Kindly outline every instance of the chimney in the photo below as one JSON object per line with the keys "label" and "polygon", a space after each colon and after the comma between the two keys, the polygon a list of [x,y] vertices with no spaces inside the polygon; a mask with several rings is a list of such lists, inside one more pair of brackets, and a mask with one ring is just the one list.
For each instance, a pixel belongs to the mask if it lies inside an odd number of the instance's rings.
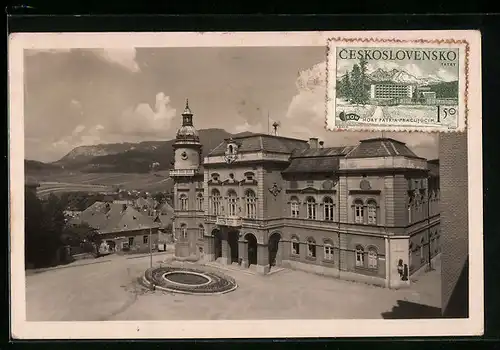
{"label": "chimney", "polygon": [[309,145],[311,149],[317,149],[318,147],[318,138],[310,138],[309,141]]}
{"label": "chimney", "polygon": [[319,141],[319,144],[320,148],[324,148],[324,141]]}

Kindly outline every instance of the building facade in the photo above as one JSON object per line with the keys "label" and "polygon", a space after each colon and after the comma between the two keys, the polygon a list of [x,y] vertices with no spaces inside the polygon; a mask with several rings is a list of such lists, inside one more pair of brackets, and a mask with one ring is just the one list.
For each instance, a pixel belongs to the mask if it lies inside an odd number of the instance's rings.
{"label": "building facade", "polygon": [[256,134],[225,140],[201,161],[201,146],[192,121],[193,115],[187,105],[175,144],[175,165],[170,174],[174,179],[176,254],[182,257],[193,256],[200,259],[249,268],[266,275],[276,265],[345,279],[356,280],[396,288],[410,284],[410,275],[426,265],[439,251],[439,174],[435,171],[431,173],[428,161],[418,157],[403,143],[389,138],[375,138],[361,141],[358,145],[346,147],[326,147],[314,137],[308,141],[264,134]]}
{"label": "building facade", "polygon": [[414,90],[414,86],[407,84],[401,84],[391,83],[379,83],[370,85],[370,99],[383,99],[406,98],[412,98]]}

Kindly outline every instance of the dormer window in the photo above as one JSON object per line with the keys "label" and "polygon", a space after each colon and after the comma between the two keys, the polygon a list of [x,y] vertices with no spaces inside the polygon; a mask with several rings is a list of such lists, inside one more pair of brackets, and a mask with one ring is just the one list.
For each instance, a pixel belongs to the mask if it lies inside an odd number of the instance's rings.
{"label": "dormer window", "polygon": [[246,176],[246,180],[249,181],[253,181],[254,179],[254,174],[252,173],[247,173]]}
{"label": "dormer window", "polygon": [[238,145],[234,142],[231,140],[229,140],[227,144],[226,149],[224,156],[226,162],[229,164],[233,163],[236,160],[238,152]]}
{"label": "dormer window", "polygon": [[219,181],[219,174],[215,173],[213,173],[211,177],[212,177],[212,181],[216,181],[215,182]]}

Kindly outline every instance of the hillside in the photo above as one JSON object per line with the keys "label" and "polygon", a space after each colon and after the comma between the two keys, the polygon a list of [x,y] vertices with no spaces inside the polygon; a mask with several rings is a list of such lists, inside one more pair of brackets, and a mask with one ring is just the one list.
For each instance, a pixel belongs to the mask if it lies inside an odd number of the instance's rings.
{"label": "hillside", "polygon": [[[60,167],[62,166],[66,169],[77,170],[87,172],[110,173],[146,173],[150,171],[152,163],[160,163],[155,170],[166,170],[170,169],[174,160],[173,146],[174,140],[166,141],[148,141],[137,143],[103,144],[88,146],[81,146],[74,149],[58,161],[49,165]],[[203,146],[203,156],[205,156],[225,139],[232,136],[235,136],[222,129],[203,129],[199,130],[200,140]],[[237,135],[250,134],[248,131]]]}
{"label": "hillside", "polygon": [[63,169],[60,165],[47,163],[42,162],[33,160],[25,160],[25,172],[29,174],[29,173],[50,172],[59,171]]}

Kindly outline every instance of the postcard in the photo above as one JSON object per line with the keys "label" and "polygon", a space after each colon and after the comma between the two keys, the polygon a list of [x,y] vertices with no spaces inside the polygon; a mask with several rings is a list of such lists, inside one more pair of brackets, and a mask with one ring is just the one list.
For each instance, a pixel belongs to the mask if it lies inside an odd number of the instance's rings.
{"label": "postcard", "polygon": [[453,336],[483,334],[482,168],[480,32],[474,31],[358,31],[354,32],[115,33],[12,33],[9,38],[10,294],[13,339],[163,339]]}

